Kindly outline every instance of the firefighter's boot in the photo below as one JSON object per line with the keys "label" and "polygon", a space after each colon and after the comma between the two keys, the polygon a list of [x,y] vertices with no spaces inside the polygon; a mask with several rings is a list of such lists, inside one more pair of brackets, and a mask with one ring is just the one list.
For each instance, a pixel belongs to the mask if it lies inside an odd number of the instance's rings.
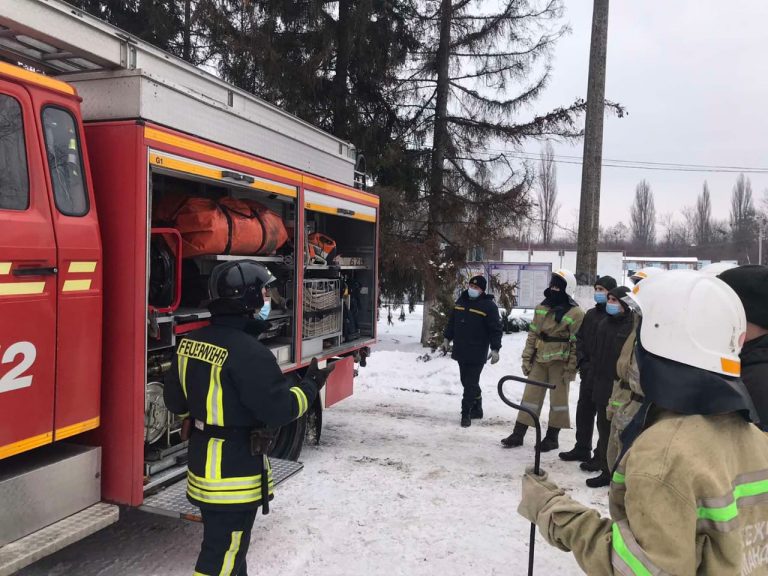
{"label": "firefighter's boot", "polygon": [[474,402],[469,414],[471,419],[483,419],[482,397],[478,397]]}
{"label": "firefighter's boot", "polygon": [[548,452],[558,448],[559,447],[558,438],[560,430],[559,428],[548,427],[545,437],[542,441],[540,448],[541,452]]}
{"label": "firefighter's boot", "polygon": [[586,479],[586,485],[591,488],[596,488],[605,487],[610,485],[611,480],[610,473],[603,471],[599,476],[592,478]]}
{"label": "firefighter's boot", "polygon": [[572,461],[585,462],[591,459],[591,450],[583,448],[577,446],[569,451],[559,453],[559,458],[564,461]]}
{"label": "firefighter's boot", "polygon": [[507,437],[501,440],[502,445],[506,448],[510,448],[522,446],[525,435],[529,427],[523,424],[516,423],[513,432]]}
{"label": "firefighter's boot", "polygon": [[469,414],[462,413],[461,418],[461,427],[467,428],[466,427],[471,427],[471,419]]}

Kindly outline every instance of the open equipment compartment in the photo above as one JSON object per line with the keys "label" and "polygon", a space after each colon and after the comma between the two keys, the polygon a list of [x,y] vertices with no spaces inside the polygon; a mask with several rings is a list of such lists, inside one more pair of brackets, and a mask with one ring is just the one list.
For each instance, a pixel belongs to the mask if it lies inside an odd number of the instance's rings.
{"label": "open equipment compartment", "polygon": [[371,340],[375,335],[376,291],[376,210],[352,202],[327,198],[321,200],[311,192],[306,192],[303,298],[303,326],[302,359],[321,354],[326,356]]}
{"label": "open equipment compartment", "polygon": [[[180,439],[182,419],[172,414],[165,408],[162,397],[165,377],[170,368],[177,343],[183,335],[207,324],[211,315],[206,306],[210,299],[208,285],[209,278],[215,267],[233,260],[250,259],[261,262],[276,279],[270,289],[272,306],[269,316],[269,329],[258,337],[273,353],[283,370],[295,366],[296,314],[293,304],[296,300],[296,264],[293,250],[296,243],[296,187],[265,181],[237,172],[207,168],[202,174],[170,168],[160,155],[155,156],[150,152],[150,222],[165,229],[178,229],[183,240],[181,248],[170,250],[174,259],[172,269],[180,268],[180,305],[172,309],[162,308],[148,301],[147,382],[145,397],[145,440],[144,461],[145,491],[185,471],[187,443]],[[215,223],[225,226],[226,245],[223,251],[218,250]],[[150,285],[163,285],[163,279],[153,278],[160,268],[150,267]],[[150,253],[150,262],[156,261],[155,255]],[[158,244],[150,242],[151,252]]]}

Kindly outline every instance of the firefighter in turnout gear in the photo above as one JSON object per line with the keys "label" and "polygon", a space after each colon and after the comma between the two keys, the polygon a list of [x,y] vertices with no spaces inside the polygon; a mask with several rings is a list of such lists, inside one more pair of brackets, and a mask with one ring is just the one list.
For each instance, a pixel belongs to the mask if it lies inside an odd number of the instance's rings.
{"label": "firefighter in turnout gear", "polygon": [[[584,312],[573,299],[576,288],[576,277],[568,270],[559,270],[552,274],[550,285],[544,293],[545,299],[535,310],[535,316],[530,328],[522,358],[522,372],[533,380],[555,384],[556,388],[550,391],[550,408],[547,433],[541,444],[541,451],[545,452],[558,448],[559,429],[570,428],[568,397],[569,384],[575,379],[577,368],[576,336],[584,319]],[[533,421],[528,414],[520,412],[512,434],[501,441],[503,446],[508,448],[521,446],[528,427],[533,426]],[[522,404],[540,414],[547,389],[528,384],[525,389]]]}
{"label": "firefighter in turnout gear", "polygon": [[[633,328],[623,347],[616,365],[616,376],[611,397],[609,401],[607,414],[610,421],[610,432],[606,452],[608,466],[612,469],[622,449],[621,435],[629,423],[638,412],[644,400],[643,392],[640,386],[638,369],[635,354],[636,331],[639,324],[639,318],[635,315]],[[660,274],[664,270],[657,268],[643,268],[633,274],[630,278],[635,286],[646,279]],[[588,462],[582,469],[593,471],[598,471],[600,467],[591,467]]]}
{"label": "firefighter in turnout gear", "polygon": [[721,280],[693,270],[674,270],[644,281],[634,289],[641,316],[636,355],[645,402],[623,437],[627,445],[612,478],[609,500],[610,518],[602,518],[597,510],[581,505],[547,479],[546,473],[535,475],[530,471],[523,476],[523,497],[517,512],[537,525],[544,538],[559,549],[573,552],[584,573],[599,575],[768,575],[768,437],[751,423],[756,413],[740,374],[739,352],[745,337],[746,316],[738,296]]}
{"label": "firefighter in turnout gear", "polygon": [[463,390],[461,409],[461,427],[470,427],[472,418],[478,419],[483,417],[481,390],[479,382],[481,373],[487,360],[494,364],[499,361],[499,351],[501,347],[502,329],[498,308],[494,301],[494,297],[485,293],[487,285],[486,280],[483,276],[473,276],[469,282],[468,289],[462,292],[456,303],[444,331],[444,340],[440,350],[447,354],[450,341],[454,341],[452,358],[458,362]]}
{"label": "firefighter in turnout gear", "polygon": [[209,287],[212,299],[209,308],[212,315],[210,325],[190,333],[179,342],[171,371],[164,388],[165,404],[171,412],[189,417],[191,424],[188,453],[187,498],[201,509],[204,528],[203,542],[194,572],[194,576],[247,576],[246,558],[252,526],[259,505],[266,514],[273,489],[271,468],[266,454],[275,429],[304,415],[312,404],[333,367],[320,370],[314,358],[300,383],[292,383],[282,373],[273,354],[256,339],[268,324],[252,314],[263,306],[262,290],[273,279],[265,267],[255,261],[243,260],[220,265],[211,275]]}

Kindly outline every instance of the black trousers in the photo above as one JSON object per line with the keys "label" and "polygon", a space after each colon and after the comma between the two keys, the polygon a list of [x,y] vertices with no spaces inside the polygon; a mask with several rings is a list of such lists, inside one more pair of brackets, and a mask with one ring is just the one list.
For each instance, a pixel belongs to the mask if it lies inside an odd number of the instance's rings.
{"label": "black trousers", "polygon": [[460,377],[463,388],[462,407],[462,414],[468,414],[476,401],[481,399],[481,391],[479,383],[484,364],[472,364],[459,362]]}
{"label": "black trousers", "polygon": [[592,447],[593,438],[597,408],[592,399],[593,391],[591,384],[588,379],[581,381],[576,413],[576,448],[591,451]]}
{"label": "black trousers", "polygon": [[607,417],[607,405],[597,405],[597,416],[598,440],[596,454],[601,466],[601,471],[608,474],[610,473],[609,465],[607,459],[607,448],[610,436],[611,424]]}
{"label": "black trousers", "polygon": [[206,510],[201,510],[204,527],[204,534],[200,553],[195,568],[195,576],[247,576],[247,567],[246,556],[250,541],[251,532],[256,514],[256,510],[242,511],[230,511]]}

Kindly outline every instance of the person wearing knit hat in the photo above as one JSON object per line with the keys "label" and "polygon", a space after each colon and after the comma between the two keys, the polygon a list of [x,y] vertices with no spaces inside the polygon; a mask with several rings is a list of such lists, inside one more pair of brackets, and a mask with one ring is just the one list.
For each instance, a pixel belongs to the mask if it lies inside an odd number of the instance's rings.
{"label": "person wearing knit hat", "polygon": [[592,374],[593,395],[592,399],[596,407],[597,415],[598,441],[596,453],[596,459],[601,474],[586,481],[587,486],[594,488],[608,486],[610,482],[610,464],[607,457],[607,450],[611,427],[608,411],[609,403],[617,374],[617,364],[624,345],[634,328],[634,316],[628,305],[623,299],[630,291],[626,286],[619,286],[609,292],[606,307],[607,318],[603,319],[597,329],[594,341],[594,352]]}
{"label": "person wearing knit hat", "polygon": [[477,275],[469,279],[467,290],[463,291],[456,302],[444,332],[444,340],[440,348],[446,355],[453,339],[452,358],[458,362],[463,392],[461,407],[461,427],[470,427],[472,418],[479,419],[483,417],[481,389],[479,383],[481,373],[487,360],[494,364],[499,361],[499,353],[503,333],[498,308],[492,295],[486,294],[487,282],[483,276]]}
{"label": "person wearing knit hat", "polygon": [[740,355],[742,366],[741,377],[751,396],[760,418],[760,426],[764,431],[768,431],[768,267],[759,265],[746,265],[723,272],[718,276],[737,293],[745,309],[747,321],[746,341]]}
{"label": "person wearing knit hat", "polygon": [[576,413],[576,445],[572,450],[559,453],[561,460],[587,462],[592,458],[592,442],[594,433],[596,413],[596,407],[592,398],[593,392],[593,385],[591,375],[591,360],[595,353],[593,344],[597,328],[600,323],[607,315],[605,308],[607,301],[608,292],[617,287],[617,282],[612,276],[602,276],[595,282],[594,291],[595,306],[587,311],[581,326],[577,334],[576,350],[577,356],[577,366],[581,377],[578,402]]}

